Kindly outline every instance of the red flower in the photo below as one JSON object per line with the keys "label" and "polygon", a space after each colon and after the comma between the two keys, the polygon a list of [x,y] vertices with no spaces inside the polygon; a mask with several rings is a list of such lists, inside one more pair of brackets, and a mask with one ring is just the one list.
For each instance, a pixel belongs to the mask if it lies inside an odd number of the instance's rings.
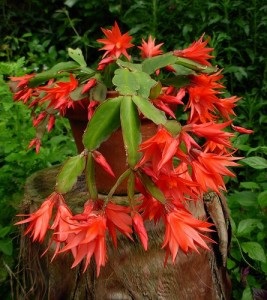
{"label": "red flower", "polygon": [[190,114],[189,118],[188,123],[196,123],[200,122],[203,123],[213,121],[217,118],[216,117],[214,113],[215,111],[215,105],[219,100],[216,95],[215,91],[204,86],[189,86],[187,90],[189,95],[189,100],[186,106],[186,109],[190,108]]}
{"label": "red flower", "polygon": [[50,114],[49,117],[48,123],[47,126],[47,131],[50,132],[53,128],[55,124],[55,115]]}
{"label": "red flower", "polygon": [[132,219],[130,215],[129,214],[130,210],[129,207],[123,206],[109,202],[105,208],[105,213],[107,220],[107,227],[111,236],[114,246],[117,247],[117,237],[116,230],[118,230],[123,234],[129,238],[132,239],[131,235],[132,233]]}
{"label": "red flower", "polygon": [[48,85],[44,87],[40,87],[39,90],[41,91],[45,91],[46,95],[42,98],[42,102],[48,101],[51,103],[47,106],[60,111],[63,114],[65,114],[67,108],[69,108],[73,106],[74,105],[74,101],[72,100],[70,95],[72,91],[74,91],[78,86],[78,80],[72,75],[74,74],[70,74],[70,81],[66,82],[56,82],[54,85],[50,86]]}
{"label": "red flower", "polygon": [[192,132],[198,136],[200,137],[204,137],[207,141],[212,141],[218,144],[222,144],[226,147],[232,147],[232,145],[230,139],[235,134],[228,132],[222,130],[231,124],[231,120],[227,122],[223,123],[218,123],[218,124],[211,122],[200,124],[190,124],[183,127],[183,130]]}
{"label": "red flower", "polygon": [[148,41],[147,43],[143,38],[142,41],[142,45],[137,47],[141,50],[141,57],[143,58],[147,58],[159,55],[163,53],[163,51],[159,49],[163,44],[164,43],[161,43],[157,45],[155,45],[155,39],[152,38],[152,36],[149,36]]}
{"label": "red flower", "polygon": [[162,248],[166,248],[166,261],[170,253],[172,256],[173,263],[178,253],[179,248],[186,253],[191,250],[198,252],[197,245],[205,249],[209,250],[206,241],[213,241],[209,238],[200,232],[208,232],[213,231],[209,227],[213,225],[207,222],[196,219],[188,212],[184,210],[178,210],[174,209],[174,210],[168,213],[165,220],[165,227],[166,225],[165,235],[163,243]]}
{"label": "red flower", "polygon": [[208,40],[204,41],[203,42],[203,38],[204,34],[200,37],[200,39],[193,43],[187,48],[183,50],[176,50],[174,51],[174,55],[181,57],[187,58],[195,61],[203,65],[205,65],[209,66],[211,62],[208,62],[208,59],[215,57],[210,55],[210,52],[214,51],[213,50],[213,48],[210,48],[206,47],[208,43]]}
{"label": "red flower", "polygon": [[185,172],[183,171],[180,173],[179,169],[166,173],[161,171],[155,183],[160,189],[164,194],[167,199],[172,199],[172,203],[179,205],[184,204],[185,200],[191,199],[197,200],[199,197],[199,192],[197,188],[199,183],[193,182],[191,178],[185,178],[183,173]]}
{"label": "red flower", "polygon": [[134,45],[130,43],[132,39],[132,37],[127,33],[126,33],[122,35],[120,30],[116,22],[115,21],[114,25],[111,30],[107,29],[101,28],[102,32],[106,35],[106,39],[100,39],[96,40],[100,43],[102,43],[105,45],[99,50],[106,50],[106,51],[103,56],[103,58],[108,55],[109,56],[114,56],[118,59],[121,54],[123,55],[130,60],[130,57],[126,50]]}
{"label": "red flower", "polygon": [[235,116],[235,112],[233,110],[236,105],[236,102],[240,100],[241,99],[235,96],[232,96],[232,97],[220,99],[215,103],[214,104],[215,106],[225,119],[230,120],[231,118],[231,116]]}
{"label": "red flower", "polygon": [[204,192],[206,192],[210,189],[220,194],[220,189],[226,190],[225,184],[223,178],[225,176],[235,177],[234,173],[233,173],[226,167],[233,166],[238,166],[238,164],[232,161],[240,159],[239,157],[233,157],[229,155],[220,155],[212,153],[205,153],[195,149],[194,148],[191,152],[193,158],[191,162],[192,170],[192,177],[194,181],[198,182]]}
{"label": "red flower", "polygon": [[146,229],[144,225],[143,219],[141,215],[137,212],[134,212],[133,215],[133,226],[135,231],[138,235],[145,250],[147,250],[148,246],[148,237]]}
{"label": "red flower", "polygon": [[36,127],[47,117],[47,113],[48,112],[44,111],[40,113],[37,118],[33,119],[33,126]]}
{"label": "red flower", "polygon": [[74,262],[72,268],[76,266],[85,258],[84,271],[85,272],[88,266],[93,255],[95,259],[97,268],[97,276],[99,275],[101,266],[104,266],[106,261],[106,233],[107,229],[106,222],[106,217],[102,215],[97,212],[92,210],[93,207],[89,204],[89,209],[87,210],[86,204],[83,214],[75,216],[71,219],[79,221],[68,233],[72,234],[68,239],[66,245],[58,252],[61,253],[71,249],[74,256]]}
{"label": "red flower", "polygon": [[71,229],[73,229],[75,225],[75,221],[72,220],[73,216],[69,208],[64,201],[63,197],[62,196],[59,200],[57,211],[54,221],[50,228],[55,231],[52,237],[52,242],[55,242],[56,244],[55,248],[55,252],[52,258],[52,261],[54,258],[58,253],[60,249],[61,244],[63,243],[63,244],[67,243],[70,238],[73,237],[73,234],[70,234]]}
{"label": "red flower", "polygon": [[166,89],[167,88],[163,88],[164,93],[159,95],[157,98],[152,100],[152,102],[155,106],[169,115],[173,118],[175,119],[176,117],[174,111],[178,104],[183,104],[182,100],[185,95],[185,91],[182,89],[180,89],[175,95],[173,92],[173,87],[169,87]]}
{"label": "red flower", "polygon": [[213,74],[206,75],[208,74],[200,74],[196,76],[195,75],[191,76],[190,75],[190,80],[192,84],[192,85],[203,86],[204,86],[209,89],[221,89],[225,87],[218,81],[223,78],[223,74],[222,76],[221,71],[218,72]]}
{"label": "red flower", "polygon": [[41,145],[41,141],[39,137],[38,139],[37,137],[33,139],[32,139],[29,144],[28,147],[29,148],[35,147],[36,154],[37,153],[39,153]]}
{"label": "red flower", "polygon": [[23,89],[22,88],[28,87],[28,86],[30,79],[34,77],[36,75],[34,74],[27,74],[22,76],[16,77],[10,77],[10,80],[16,82],[18,81],[19,83],[17,84],[17,88]]}
{"label": "red flower", "polygon": [[82,90],[82,94],[86,93],[87,92],[93,87],[97,84],[97,80],[94,78],[89,79],[88,81],[84,86]]}
{"label": "red flower", "polygon": [[139,200],[141,203],[138,209],[142,214],[143,220],[147,220],[147,219],[151,221],[154,220],[155,224],[156,223],[163,217],[165,213],[165,209],[163,204],[150,195],[145,192],[143,193],[146,195],[142,195]]}
{"label": "red flower", "polygon": [[238,126],[234,126],[236,125],[231,124],[232,128],[237,132],[245,134],[250,134],[254,132],[255,131],[251,130]]}
{"label": "red flower", "polygon": [[[41,243],[43,241],[47,231],[49,227],[49,223],[52,216],[52,212],[54,205],[58,203],[62,199],[62,195],[58,193],[54,192],[49,196],[46,199],[41,206],[36,212],[26,215],[28,218],[24,220],[18,222],[14,225],[29,223],[29,225],[25,233],[26,234],[31,233],[31,238],[32,236],[33,241],[37,240]],[[21,216],[26,216],[24,215],[18,215]]]}
{"label": "red flower", "polygon": [[97,69],[99,71],[103,70],[106,66],[112,63],[116,60],[114,57],[107,57],[103,59],[99,62]]}
{"label": "red flower", "polygon": [[95,161],[109,174],[114,177],[115,177],[115,175],[113,171],[108,163],[105,158],[99,151],[96,150],[92,152],[92,155]]}
{"label": "red flower", "polygon": [[142,153],[143,151],[143,157],[137,165],[137,168],[149,161],[151,161],[153,171],[157,174],[160,169],[168,164],[167,168],[172,168],[172,159],[176,153],[179,145],[177,139],[172,136],[165,128],[160,128],[154,136],[147,140],[142,143],[139,148]]}

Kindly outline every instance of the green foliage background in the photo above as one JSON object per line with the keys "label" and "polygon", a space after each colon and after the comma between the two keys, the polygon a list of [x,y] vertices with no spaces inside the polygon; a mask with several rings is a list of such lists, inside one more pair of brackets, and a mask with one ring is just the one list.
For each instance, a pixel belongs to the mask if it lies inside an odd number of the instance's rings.
{"label": "green foliage background", "polygon": [[266,156],[267,152],[266,140],[267,122],[267,59],[266,55],[267,43],[267,6],[264,1],[252,0],[245,1],[237,0],[204,1],[198,0],[168,0],[164,1],[154,0],[112,1],[96,0],[87,1],[75,0],[20,0],[0,0],[0,149],[0,289],[5,299],[11,298],[9,285],[10,275],[14,281],[16,274],[11,274],[16,262],[17,242],[17,232],[12,226],[19,202],[22,196],[25,179],[36,170],[59,163],[75,151],[71,137],[67,135],[69,124],[64,120],[57,123],[56,134],[47,139],[39,155],[27,150],[28,141],[34,136],[29,119],[29,112],[22,106],[14,105],[7,83],[9,76],[19,75],[32,70],[41,70],[53,65],[55,61],[63,61],[67,55],[66,47],[81,48],[89,64],[93,64],[99,55],[98,51],[93,48],[97,45],[95,40],[102,36],[100,28],[112,25],[116,19],[123,31],[128,31],[136,37],[133,43],[137,44],[151,33],[159,42],[164,41],[165,50],[184,47],[205,33],[205,37],[210,37],[210,46],[215,48],[216,63],[224,69],[225,85],[232,94],[242,97],[237,112],[236,124],[253,129],[254,135],[238,135],[235,141],[240,150],[238,155],[245,157],[240,168],[236,169],[237,179],[228,183],[229,190],[227,196],[232,218],[233,236],[228,265],[233,285],[233,299],[250,299],[262,289],[267,290],[266,277],[267,272],[266,255],[267,227],[266,215],[267,205],[267,180],[266,176],[267,164]]}

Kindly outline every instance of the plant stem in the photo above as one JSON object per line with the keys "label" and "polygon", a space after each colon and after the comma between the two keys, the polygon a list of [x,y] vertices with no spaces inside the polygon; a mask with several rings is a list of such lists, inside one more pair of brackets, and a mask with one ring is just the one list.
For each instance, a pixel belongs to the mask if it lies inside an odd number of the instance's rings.
{"label": "plant stem", "polygon": [[104,201],[104,206],[106,206],[109,200],[113,195],[120,184],[130,175],[131,171],[131,169],[127,169],[124,173],[123,172],[117,180],[113,187],[112,187],[110,191],[106,197]]}

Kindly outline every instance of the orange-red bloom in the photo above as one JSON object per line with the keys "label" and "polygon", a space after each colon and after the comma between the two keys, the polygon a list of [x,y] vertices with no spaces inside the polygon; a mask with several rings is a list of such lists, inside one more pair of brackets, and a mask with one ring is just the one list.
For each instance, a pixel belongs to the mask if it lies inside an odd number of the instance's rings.
{"label": "orange-red bloom", "polygon": [[73,74],[70,74],[70,81],[64,82],[57,82],[53,85],[48,85],[44,87],[40,87],[39,89],[40,91],[44,91],[46,93],[44,97],[43,96],[41,102],[49,101],[49,103],[48,107],[58,110],[64,115],[66,111],[66,109],[71,107],[74,105],[74,101],[71,98],[71,92],[73,92],[78,86],[78,81],[74,76]]}
{"label": "orange-red bloom", "polygon": [[106,221],[106,217],[96,211],[92,210],[93,206],[89,203],[85,207],[83,214],[75,216],[71,219],[78,222],[74,224],[73,228],[67,232],[72,235],[68,237],[67,244],[58,252],[60,253],[71,250],[74,256],[74,262],[72,268],[76,266],[85,258],[84,271],[85,271],[90,263],[91,257],[94,255],[95,260],[97,268],[97,276],[99,275],[101,266],[104,266],[106,261],[106,234],[107,230]]}
{"label": "orange-red bloom", "polygon": [[143,58],[147,58],[159,55],[163,53],[163,51],[159,48],[164,44],[162,43],[155,45],[155,39],[153,39],[151,35],[150,35],[147,42],[143,39],[142,40],[142,45],[137,47],[141,50],[141,57]]}
{"label": "orange-red bloom", "polygon": [[239,165],[233,161],[241,158],[237,157],[233,157],[229,155],[224,155],[220,154],[220,155],[212,153],[205,153],[195,149],[191,151],[191,153],[193,158],[191,162],[192,170],[192,177],[201,187],[204,192],[208,192],[210,189],[220,194],[220,190],[226,190],[225,184],[223,178],[225,176],[235,177],[235,174],[226,167],[237,166]]}
{"label": "orange-red bloom", "polygon": [[200,232],[208,232],[213,231],[209,228],[213,225],[207,222],[196,219],[188,212],[184,210],[178,210],[174,209],[174,210],[168,213],[165,220],[165,227],[166,225],[165,235],[163,243],[162,248],[166,248],[166,261],[170,253],[172,256],[172,261],[174,262],[178,252],[179,248],[186,253],[191,250],[197,252],[198,252],[197,245],[205,249],[209,250],[209,249],[206,243],[208,241],[213,241],[209,238]]}
{"label": "orange-red bloom", "polygon": [[101,28],[102,32],[105,34],[106,38],[104,39],[100,39],[96,40],[100,43],[102,43],[105,45],[99,50],[105,50],[105,52],[103,56],[103,58],[107,56],[114,56],[118,59],[121,54],[123,55],[130,60],[130,57],[126,50],[129,48],[133,47],[134,45],[130,43],[132,39],[132,37],[127,33],[123,34],[122,35],[117,23],[115,21],[115,23],[111,30],[107,29]]}
{"label": "orange-red bloom", "polygon": [[203,34],[198,40],[191,44],[188,48],[181,50],[175,50],[174,53],[175,56],[191,59],[201,64],[210,66],[210,62],[207,60],[214,57],[209,54],[213,51],[213,48],[210,48],[206,47],[208,43],[208,40],[204,41],[203,42],[203,38]]}
{"label": "orange-red bloom", "polygon": [[36,241],[42,242],[43,241],[47,231],[49,227],[49,223],[52,216],[52,212],[54,205],[58,203],[62,199],[62,195],[58,193],[54,192],[42,203],[42,204],[40,208],[35,212],[28,215],[18,215],[21,216],[28,216],[28,218],[24,220],[18,222],[14,225],[29,223],[29,225],[25,233],[25,234],[29,234],[30,233],[33,240],[33,241],[38,240]]}
{"label": "orange-red bloom", "polygon": [[74,226],[75,222],[72,219],[73,216],[69,208],[64,201],[63,197],[59,199],[59,201],[57,211],[54,221],[50,228],[54,231],[54,233],[52,237],[52,242],[56,243],[55,249],[54,256],[53,254],[52,261],[54,258],[58,253],[60,249],[61,245],[67,243],[71,236],[72,238],[74,234],[70,234],[71,229],[73,229],[75,225]]}
{"label": "orange-red bloom", "polygon": [[138,168],[147,162],[151,161],[153,171],[157,174],[162,167],[166,166],[170,169],[172,169],[172,159],[175,155],[179,144],[176,138],[175,138],[164,128],[160,128],[154,136],[149,139],[145,141],[140,145],[140,149],[143,153],[143,157],[137,165]]}
{"label": "orange-red bloom", "polygon": [[39,138],[35,137],[37,138],[32,139],[29,144],[28,147],[29,148],[30,148],[34,147],[37,154],[38,153],[39,153],[41,145],[41,141],[40,138]]}
{"label": "orange-red bloom", "polygon": [[124,206],[116,204],[109,202],[105,208],[105,213],[107,220],[107,227],[108,229],[113,242],[114,246],[117,247],[117,234],[116,232],[117,230],[129,238],[132,239],[131,235],[133,231],[132,230],[132,219],[130,215],[129,214],[130,210],[129,207]]}
{"label": "orange-red bloom", "polygon": [[207,141],[212,141],[218,144],[222,144],[226,147],[232,148],[232,145],[230,140],[234,135],[235,134],[228,132],[222,130],[231,124],[231,120],[227,122],[223,123],[215,123],[211,122],[200,124],[190,124],[183,127],[184,130],[193,132],[195,134],[200,137],[204,137]]}
{"label": "orange-red bloom", "polygon": [[147,250],[148,246],[148,237],[146,229],[144,225],[143,219],[141,215],[137,212],[134,212],[133,215],[133,226],[135,231],[138,235],[145,250]]}

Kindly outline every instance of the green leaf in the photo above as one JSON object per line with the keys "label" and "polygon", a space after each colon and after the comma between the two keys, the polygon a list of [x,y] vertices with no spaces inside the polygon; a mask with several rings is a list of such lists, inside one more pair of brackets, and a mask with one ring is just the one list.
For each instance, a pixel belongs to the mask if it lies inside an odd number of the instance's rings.
{"label": "green leaf", "polygon": [[150,99],[156,99],[160,94],[162,89],[162,85],[161,82],[156,82],[156,84],[151,88],[149,96]]}
{"label": "green leaf", "polygon": [[248,254],[248,255],[251,259],[260,261],[264,263],[266,262],[266,257],[264,251],[264,250],[260,244],[256,242],[243,242],[242,244],[241,242],[241,247],[244,252]]}
{"label": "green leaf", "polygon": [[149,97],[151,88],[156,85],[157,82],[150,77],[147,73],[143,72],[133,72],[133,74],[135,77],[140,86],[137,92],[138,94],[139,95],[145,98],[147,98]]}
{"label": "green leaf", "polygon": [[0,238],[2,238],[6,236],[11,230],[12,227],[11,226],[8,226],[0,228]]}
{"label": "green leaf", "polygon": [[116,86],[116,90],[122,95],[127,95],[132,94],[132,95],[136,94],[137,90],[141,89],[140,88],[140,85],[138,81],[132,72],[127,69],[117,69],[114,74],[115,74],[112,80],[113,84]]}
{"label": "green leaf", "polygon": [[154,106],[155,105],[151,104],[149,100],[145,98],[138,96],[133,96],[132,99],[137,106],[138,108],[144,116],[151,120],[156,124],[158,125],[161,124],[165,124],[167,120],[165,114]]}
{"label": "green leaf", "polygon": [[209,74],[218,71],[218,68],[215,66],[210,66],[202,65],[196,62],[186,58],[178,57],[177,58],[176,64],[179,65],[183,66],[190,69],[201,72],[201,73],[205,73]]}
{"label": "green leaf", "polygon": [[258,204],[263,208],[267,207],[267,190],[264,191],[258,194],[258,198],[257,201],[258,199]]}
{"label": "green leaf", "polygon": [[229,203],[232,204],[236,202],[240,204],[241,206],[250,207],[257,207],[257,196],[254,192],[246,191],[242,191],[240,192],[236,192],[228,197],[229,199]]}
{"label": "green leaf", "polygon": [[235,261],[234,261],[229,258],[227,260],[227,269],[229,270],[233,269],[236,265]]}
{"label": "green leaf", "polygon": [[175,64],[170,66],[175,70],[176,74],[176,75],[180,76],[185,75],[185,76],[190,75],[197,75],[197,73],[193,70],[184,66]]}
{"label": "green leaf", "polygon": [[49,79],[53,78],[57,78],[61,77],[66,76],[66,75],[65,71],[69,71],[75,69],[76,69],[80,66],[75,62],[71,61],[67,62],[63,62],[59,63],[49,70],[45,71],[35,75],[33,78],[29,80],[29,87],[35,87],[41,84],[46,83]]}
{"label": "green leaf", "polygon": [[260,187],[258,183],[254,182],[241,182],[240,185],[240,187],[242,187],[246,189],[260,189]]}
{"label": "green leaf", "polygon": [[81,49],[77,48],[76,49],[68,48],[68,55],[81,66],[84,67],[87,65],[83,55]]}
{"label": "green leaf", "polygon": [[121,103],[121,109],[120,113],[121,123],[123,138],[127,155],[127,161],[130,167],[134,167],[138,161],[141,153],[138,153],[138,147],[141,141],[140,121],[137,108],[135,104],[130,96],[124,96]]}
{"label": "green leaf", "polygon": [[162,192],[154,183],[150,178],[150,177],[144,174],[139,173],[140,178],[142,182],[142,183],[147,191],[148,192],[156,199],[160,201],[162,204],[166,203],[166,200],[164,195]]}
{"label": "green leaf", "polygon": [[88,189],[89,195],[90,198],[96,200],[98,196],[98,194],[96,185],[95,172],[95,163],[91,152],[89,152],[88,155],[88,157],[86,165],[86,184]]}
{"label": "green leaf", "polygon": [[96,101],[102,102],[106,99],[107,93],[107,88],[103,83],[99,82],[98,82],[96,86],[93,87],[90,91],[90,95],[91,99],[95,100]]}
{"label": "green leaf", "polygon": [[3,254],[11,256],[13,252],[13,247],[12,240],[10,239],[3,239],[5,240],[0,240],[0,252],[5,253]]}
{"label": "green leaf", "polygon": [[78,101],[84,99],[85,97],[84,93],[83,95],[82,92],[83,86],[78,86],[76,89],[69,94],[71,99],[74,101]]}
{"label": "green leaf", "polygon": [[176,60],[177,62],[177,57],[176,57],[170,52],[168,53],[150,58],[145,59],[142,64],[142,68],[143,72],[150,74],[154,73],[157,70],[161,68],[165,67],[169,65],[175,64]]}
{"label": "green leaf", "polygon": [[252,157],[245,158],[239,161],[255,169],[266,169],[267,167],[267,160],[261,157],[255,156],[250,156]]}
{"label": "green leaf", "polygon": [[120,67],[129,69],[131,71],[142,71],[142,65],[140,64],[135,64],[125,61],[123,61],[119,59],[117,59],[116,62]]}
{"label": "green leaf", "polygon": [[80,176],[85,168],[86,163],[86,159],[85,156],[81,155],[77,155],[68,159],[64,164],[57,177],[56,184],[56,191],[63,194],[69,192],[77,181],[78,176]]}
{"label": "green leaf", "polygon": [[251,293],[251,288],[249,286],[245,286],[247,287],[245,288],[242,294],[242,296],[241,300],[253,300],[252,291]]}
{"label": "green leaf", "polygon": [[237,229],[237,236],[245,236],[249,234],[254,230],[257,228],[261,230],[262,230],[264,226],[263,226],[262,222],[261,222],[257,219],[244,219],[239,222]]}
{"label": "green leaf", "polygon": [[190,82],[189,78],[186,76],[181,75],[177,75],[177,76],[167,78],[161,81],[165,85],[171,86],[170,85],[175,87],[178,88],[188,85]]}
{"label": "green leaf", "polygon": [[119,128],[120,124],[120,107],[121,101],[123,97],[119,95],[119,97],[106,100],[99,105],[90,121],[87,126],[87,127],[83,136],[83,143],[86,148],[90,151],[94,150],[99,147],[100,144],[104,141],[110,136],[112,132]]}

